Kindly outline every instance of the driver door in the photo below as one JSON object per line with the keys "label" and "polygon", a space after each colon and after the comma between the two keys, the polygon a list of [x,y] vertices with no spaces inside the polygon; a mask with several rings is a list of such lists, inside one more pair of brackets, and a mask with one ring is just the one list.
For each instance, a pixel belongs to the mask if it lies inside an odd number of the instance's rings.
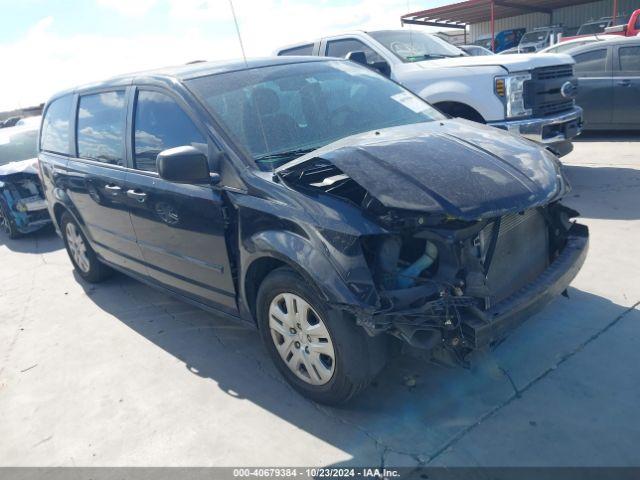
{"label": "driver door", "polygon": [[237,312],[236,297],[225,236],[226,223],[221,189],[208,185],[177,184],[162,179],[157,175],[156,162],[157,154],[166,149],[190,144],[207,154],[212,146],[204,133],[177,98],[164,91],[142,88],[137,90],[133,114],[133,141],[132,152],[133,170],[127,174],[125,188],[132,222],[137,240],[151,277],[165,287],[232,314]]}

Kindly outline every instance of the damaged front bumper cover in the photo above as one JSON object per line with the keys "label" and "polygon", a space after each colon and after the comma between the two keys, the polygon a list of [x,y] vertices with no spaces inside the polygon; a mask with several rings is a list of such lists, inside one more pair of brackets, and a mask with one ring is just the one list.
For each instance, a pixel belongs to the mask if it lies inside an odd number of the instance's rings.
{"label": "damaged front bumper cover", "polygon": [[[422,303],[422,305],[399,309],[379,310],[372,314],[357,315],[358,323],[373,335],[384,331],[394,333],[412,346],[420,348],[433,348],[443,341],[449,346],[470,349],[479,349],[497,342],[560,294],[565,291],[577,274],[585,261],[588,249],[588,227],[575,223],[567,233],[566,244],[561,252],[546,269],[533,281],[487,310],[478,309],[478,299],[464,295],[459,290],[457,295],[444,294],[441,290],[440,298]],[[431,288],[431,294],[435,292],[436,286],[423,286],[426,292]],[[449,334],[441,335],[448,330]]]}

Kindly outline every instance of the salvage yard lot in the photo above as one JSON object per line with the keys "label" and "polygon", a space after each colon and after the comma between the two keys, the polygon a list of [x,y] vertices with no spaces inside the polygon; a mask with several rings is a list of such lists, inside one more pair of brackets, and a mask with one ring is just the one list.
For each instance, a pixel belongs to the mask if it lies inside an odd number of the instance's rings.
{"label": "salvage yard lot", "polygon": [[524,465],[580,466],[639,465],[640,423],[638,366],[640,359],[640,156],[636,139],[620,135],[587,135],[575,144],[575,151],[563,159],[573,190],[565,203],[581,212],[592,236],[588,260],[569,290],[569,298],[559,297],[469,370],[429,365],[409,357],[392,361],[369,390],[347,406],[337,409],[316,405],[293,392],[280,378],[252,330],[193,308],[121,275],[93,287],[75,276],[60,239],[50,230],[12,242],[0,236],[0,466],[15,466],[326,465]]}

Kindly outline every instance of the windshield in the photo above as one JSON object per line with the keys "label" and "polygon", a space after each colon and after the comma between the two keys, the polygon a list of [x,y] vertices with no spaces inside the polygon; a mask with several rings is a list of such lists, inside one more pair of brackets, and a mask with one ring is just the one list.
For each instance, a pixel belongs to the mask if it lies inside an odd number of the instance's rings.
{"label": "windshield", "polygon": [[593,34],[600,33],[604,32],[605,28],[609,26],[610,22],[608,21],[601,21],[599,22],[589,23],[581,26],[577,33],[579,35],[588,35]]}
{"label": "windshield", "polygon": [[26,129],[18,127],[11,127],[6,129],[0,130],[0,166],[15,161],[19,161],[37,157],[37,149],[38,129]]}
{"label": "windshield", "polygon": [[489,37],[490,38],[485,38],[476,40],[474,43],[475,45],[483,47],[487,49],[490,49],[491,47],[491,40],[493,40]]}
{"label": "windshield", "polygon": [[533,43],[537,43],[545,41],[550,32],[547,31],[542,31],[538,32],[529,32],[524,35],[521,40],[519,44]]}
{"label": "windshield", "polygon": [[206,105],[212,114],[233,138],[249,152],[260,169],[268,171],[308,152],[350,135],[389,127],[430,121],[445,118],[420,98],[371,70],[347,61],[323,61],[273,66],[207,76],[187,81],[187,85]]}
{"label": "windshield", "polygon": [[438,58],[466,56],[461,50],[436,36],[423,33],[418,31],[406,30],[390,30],[388,31],[382,31],[368,32],[372,37],[382,44],[404,62],[414,62]]}

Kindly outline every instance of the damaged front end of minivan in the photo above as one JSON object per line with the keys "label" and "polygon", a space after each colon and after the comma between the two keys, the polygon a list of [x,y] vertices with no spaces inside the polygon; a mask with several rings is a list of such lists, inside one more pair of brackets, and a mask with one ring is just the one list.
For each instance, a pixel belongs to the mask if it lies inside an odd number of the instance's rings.
{"label": "damaged front end of minivan", "polygon": [[37,172],[37,159],[13,162],[0,166],[0,228],[11,237],[34,232],[51,223],[45,199],[43,195],[42,186]]}
{"label": "damaged front end of minivan", "polygon": [[571,220],[579,214],[559,202],[569,189],[557,159],[549,152],[528,141],[478,125],[458,120],[398,127],[365,133],[344,139],[284,165],[275,174],[285,185],[318,199],[338,199],[360,210],[364,218],[378,226],[378,232],[363,231],[355,235],[323,234],[330,256],[341,263],[350,288],[360,293],[361,305],[342,305],[370,335],[390,334],[423,351],[447,353],[464,363],[467,353],[496,343],[521,322],[565,290],[583,265],[588,248],[588,228]]}

